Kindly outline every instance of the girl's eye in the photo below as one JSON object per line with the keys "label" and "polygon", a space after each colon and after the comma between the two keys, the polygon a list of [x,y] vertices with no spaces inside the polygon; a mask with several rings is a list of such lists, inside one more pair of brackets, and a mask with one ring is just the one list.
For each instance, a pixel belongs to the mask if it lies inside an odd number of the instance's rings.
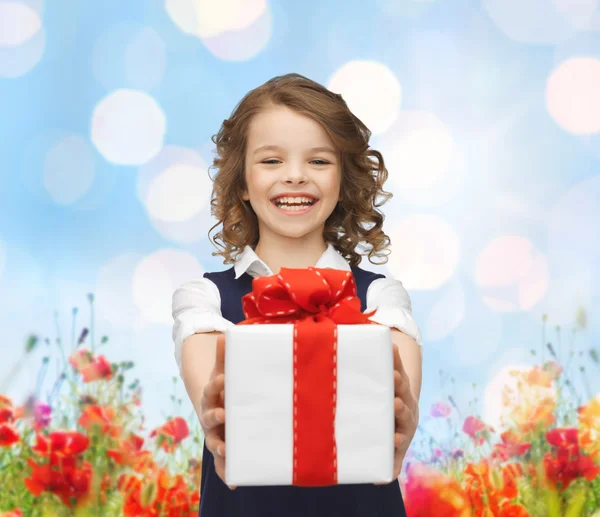
{"label": "girl's eye", "polygon": [[[317,164],[318,165],[326,165],[330,162],[323,161],[325,160],[316,159],[315,160],[311,160],[311,164],[313,162],[322,162]],[[275,159],[269,159],[271,160],[266,160],[261,163],[268,164],[273,164],[270,162],[279,162],[279,160]]]}

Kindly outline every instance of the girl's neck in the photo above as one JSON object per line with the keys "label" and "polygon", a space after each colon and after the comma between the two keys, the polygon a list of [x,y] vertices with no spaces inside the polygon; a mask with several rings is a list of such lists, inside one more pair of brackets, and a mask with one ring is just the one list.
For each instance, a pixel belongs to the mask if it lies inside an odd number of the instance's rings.
{"label": "girl's neck", "polygon": [[315,239],[311,242],[308,242],[303,239],[286,239],[286,242],[270,242],[270,240],[264,238],[259,240],[255,248],[255,252],[274,274],[277,274],[282,267],[293,268],[307,268],[315,265],[327,248],[327,245],[323,238]]}

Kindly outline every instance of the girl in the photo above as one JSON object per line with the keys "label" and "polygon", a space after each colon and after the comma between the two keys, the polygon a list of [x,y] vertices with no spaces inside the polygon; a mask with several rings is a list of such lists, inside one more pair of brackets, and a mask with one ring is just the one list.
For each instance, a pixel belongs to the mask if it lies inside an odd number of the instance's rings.
{"label": "girl", "polygon": [[[365,516],[400,517],[406,515],[398,480],[404,456],[416,430],[421,382],[421,334],[411,315],[410,299],[401,282],[358,268],[361,257],[355,248],[366,242],[369,258],[385,256],[391,241],[382,230],[384,216],[378,209],[391,195],[382,189],[388,175],[380,152],[367,149],[371,132],[350,111],[341,96],[300,75],[290,74],[272,79],[246,95],[212,141],[217,145],[216,173],[211,201],[212,213],[222,227],[213,242],[231,268],[188,281],[174,292],[173,305],[175,354],[181,376],[205,434],[202,467],[200,517],[297,517]],[[363,310],[378,309],[372,320],[392,328],[395,360],[395,480],[389,484],[338,485],[323,487],[272,486],[230,488],[224,483],[226,447],[224,440],[224,330],[244,319],[240,298],[251,290],[253,276],[277,274],[281,267],[305,268],[310,266],[352,270]]]}

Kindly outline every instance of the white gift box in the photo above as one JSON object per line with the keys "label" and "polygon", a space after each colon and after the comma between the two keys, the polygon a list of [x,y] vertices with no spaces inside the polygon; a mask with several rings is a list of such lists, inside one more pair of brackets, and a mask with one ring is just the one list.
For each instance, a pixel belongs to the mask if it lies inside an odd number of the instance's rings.
{"label": "white gift box", "polygon": [[[225,402],[226,484],[238,486],[293,485],[293,324],[261,324],[232,326],[226,332],[225,375]],[[376,324],[338,325],[337,364],[337,402],[335,420],[335,435],[337,450],[337,484],[393,482],[395,417],[394,410],[393,346],[389,327]]]}

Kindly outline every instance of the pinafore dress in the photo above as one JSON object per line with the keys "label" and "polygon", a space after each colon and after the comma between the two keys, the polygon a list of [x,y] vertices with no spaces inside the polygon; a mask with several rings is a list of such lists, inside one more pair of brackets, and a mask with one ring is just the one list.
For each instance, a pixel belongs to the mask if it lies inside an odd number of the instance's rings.
{"label": "pinafore dress", "polygon": [[[238,487],[232,492],[216,473],[213,456],[204,444],[203,453],[199,517],[407,517],[398,480],[386,485],[360,484],[348,484],[320,487],[276,486],[248,486]],[[221,300],[221,309],[223,317],[235,324],[244,319],[241,298],[252,290],[252,277],[246,273],[236,279],[233,267],[224,271],[203,274],[204,276],[214,282],[219,289]],[[383,275],[364,270],[356,266],[351,266],[363,312],[366,308],[366,292],[371,282]]]}

